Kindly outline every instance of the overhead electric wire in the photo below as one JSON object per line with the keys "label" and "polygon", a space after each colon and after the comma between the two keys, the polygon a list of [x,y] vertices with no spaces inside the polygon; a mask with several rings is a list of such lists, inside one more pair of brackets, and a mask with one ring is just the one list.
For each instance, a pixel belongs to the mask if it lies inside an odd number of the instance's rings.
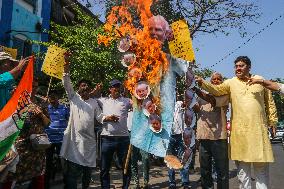
{"label": "overhead electric wire", "polygon": [[226,59],[231,55],[235,53],[238,50],[244,46],[253,39],[264,31],[275,23],[275,22],[284,17],[284,13],[281,14],[268,24],[256,33],[251,37],[241,44],[236,48],[226,55],[221,59],[217,62],[210,66],[209,68],[212,68]]}

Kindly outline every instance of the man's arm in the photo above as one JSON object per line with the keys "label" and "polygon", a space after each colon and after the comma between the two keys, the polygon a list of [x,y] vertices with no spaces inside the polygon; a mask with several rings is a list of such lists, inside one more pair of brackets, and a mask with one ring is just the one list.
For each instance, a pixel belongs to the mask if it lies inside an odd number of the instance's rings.
{"label": "man's arm", "polygon": [[219,85],[214,85],[209,82],[206,81],[200,77],[197,76],[195,79],[199,86],[203,89],[207,91],[211,94],[215,96],[219,96],[226,95],[230,93],[230,87],[227,81],[226,81],[223,83]]}
{"label": "man's arm", "polygon": [[270,90],[277,91],[281,88],[280,87],[278,83],[276,82],[271,81],[269,80],[259,79],[253,78],[249,78],[249,85],[255,84],[259,84]]}
{"label": "man's arm", "polygon": [[[62,82],[67,94],[69,100],[73,98],[75,95],[76,94],[73,87],[71,83],[70,74],[70,62],[68,58],[65,58],[64,71],[63,75],[63,79]],[[67,54],[66,56],[68,56]]]}
{"label": "man's arm", "polygon": [[23,69],[25,69],[25,68],[29,61],[30,57],[26,57],[28,58],[22,59],[20,60],[18,66],[17,66],[10,71],[8,72],[14,77],[12,78],[17,79]]}
{"label": "man's arm", "polygon": [[202,99],[208,102],[214,107],[216,105],[216,101],[214,97],[215,96],[213,96],[209,94],[204,93],[204,92],[199,89],[195,87],[194,89],[196,94]]}
{"label": "man's arm", "polygon": [[278,121],[277,112],[274,100],[272,96],[272,95],[271,91],[265,88],[264,91],[264,96],[265,110],[268,122],[268,126],[272,128],[275,135],[275,128]]}

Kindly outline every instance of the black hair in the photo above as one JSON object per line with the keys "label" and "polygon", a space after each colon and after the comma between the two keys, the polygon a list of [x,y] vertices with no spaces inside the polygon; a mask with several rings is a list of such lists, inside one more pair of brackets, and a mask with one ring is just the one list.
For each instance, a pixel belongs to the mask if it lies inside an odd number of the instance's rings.
{"label": "black hair", "polygon": [[49,96],[53,96],[58,97],[60,96],[59,91],[54,89],[51,89],[49,92]]}
{"label": "black hair", "polygon": [[247,66],[251,67],[251,60],[246,56],[239,56],[239,58],[238,56],[234,62],[235,65],[236,63],[242,61],[240,62],[244,62]]}
{"label": "black hair", "polygon": [[92,83],[90,80],[84,79],[82,79],[78,81],[76,86],[78,87],[83,83],[85,83],[89,85],[90,88]]}

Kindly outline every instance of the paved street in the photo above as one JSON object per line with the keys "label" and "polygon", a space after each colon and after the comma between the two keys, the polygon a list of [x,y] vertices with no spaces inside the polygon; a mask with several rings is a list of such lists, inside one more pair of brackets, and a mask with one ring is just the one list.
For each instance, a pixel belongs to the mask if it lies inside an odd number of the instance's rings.
{"label": "paved street", "polygon": [[[275,163],[271,164],[270,171],[271,185],[271,189],[282,189],[284,185],[284,150],[280,143],[273,143],[273,147],[275,159]],[[167,175],[167,171],[166,167],[160,167],[154,166],[150,171],[150,188],[168,188]],[[236,168],[234,162],[230,161],[230,188],[234,189],[238,189],[238,182],[236,176]],[[112,172],[111,178],[112,182],[112,188],[121,188],[121,172],[114,168]],[[190,176],[191,184],[192,188],[201,189],[199,181],[200,175],[198,171],[196,173]],[[100,189],[99,174],[99,170],[95,170],[93,174],[93,179],[94,181],[91,186],[92,189]],[[58,189],[63,188],[62,180],[59,176],[54,183],[52,189]],[[198,170],[199,168],[198,155],[196,158],[196,169]],[[177,175],[178,180],[177,183],[180,183],[180,178],[178,174]],[[133,187],[133,185],[130,186]]]}

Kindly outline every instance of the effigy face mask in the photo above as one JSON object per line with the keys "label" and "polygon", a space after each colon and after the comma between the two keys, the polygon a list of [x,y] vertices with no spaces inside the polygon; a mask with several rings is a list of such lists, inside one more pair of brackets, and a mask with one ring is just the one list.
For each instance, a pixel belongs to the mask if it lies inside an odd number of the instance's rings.
{"label": "effigy face mask", "polygon": [[151,130],[155,133],[160,133],[162,130],[161,118],[156,114],[151,114],[149,117],[149,125]]}
{"label": "effigy face mask", "polygon": [[129,49],[131,45],[130,40],[126,37],[124,37],[120,39],[117,45],[118,51],[123,53],[129,50]]}
{"label": "effigy face mask", "polygon": [[151,99],[147,98],[148,99],[143,100],[142,106],[142,110],[145,116],[146,115],[148,118],[151,114],[155,114],[157,106],[153,103]]}
{"label": "effigy face mask", "polygon": [[131,78],[137,78],[138,81],[142,76],[142,72],[139,68],[135,67],[133,68],[131,68],[128,73],[128,77]]}
{"label": "effigy face mask", "polygon": [[122,65],[125,67],[127,67],[134,64],[136,61],[136,55],[132,53],[127,53],[123,54],[121,61]]}
{"label": "effigy face mask", "polygon": [[187,126],[191,126],[193,122],[194,123],[196,123],[192,121],[194,121],[194,116],[195,118],[193,110],[189,109],[185,111],[185,122]]}
{"label": "effigy face mask", "polygon": [[142,100],[140,99],[145,99],[149,96],[150,92],[150,86],[144,81],[140,81],[142,82],[138,82],[136,86],[135,85],[134,95],[137,99]]}

